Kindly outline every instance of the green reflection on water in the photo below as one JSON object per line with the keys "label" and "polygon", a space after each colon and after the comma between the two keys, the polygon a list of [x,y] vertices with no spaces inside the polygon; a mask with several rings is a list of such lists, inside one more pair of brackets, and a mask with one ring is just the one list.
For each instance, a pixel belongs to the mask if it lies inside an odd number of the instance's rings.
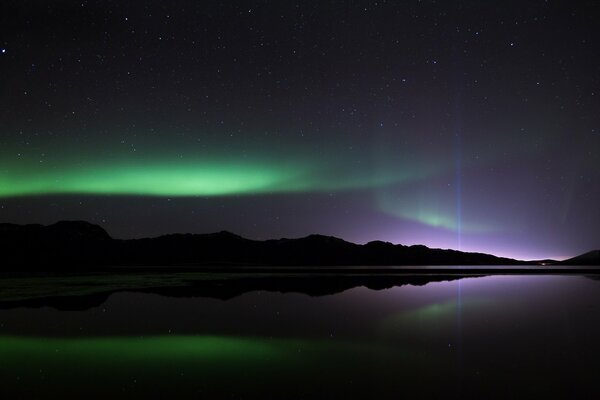
{"label": "green reflection on water", "polygon": [[6,362],[31,362],[24,356],[33,356],[43,360],[63,361],[67,359],[80,361],[91,360],[95,363],[100,363],[104,361],[118,359],[121,363],[127,361],[159,361],[167,359],[211,360],[246,361],[258,362],[271,360],[282,356],[281,344],[264,340],[259,340],[214,336],[173,336],[140,337],[57,338],[0,337],[0,357]]}
{"label": "green reflection on water", "polygon": [[414,309],[394,314],[381,321],[380,328],[381,334],[402,337],[418,337],[424,339],[429,337],[442,338],[446,335],[454,333],[456,326],[461,324],[464,316],[485,311],[489,312],[496,309],[496,304],[492,299],[468,297],[459,300],[455,298],[447,301],[428,304]]}
{"label": "green reflection on water", "polygon": [[369,382],[364,391],[391,391],[400,384],[420,382],[426,376],[425,371],[440,361],[425,358],[404,346],[368,341],[343,340],[233,337],[223,336],[166,335],[147,337],[90,337],[66,338],[0,336],[0,385],[5,392],[31,396],[62,393],[67,387],[72,394],[87,395],[91,392],[98,396],[111,396],[115,392],[143,397],[174,393],[202,393],[209,396],[222,397],[238,396],[255,398],[274,397],[305,397],[317,393],[334,395],[352,396],[360,393],[362,382]]}

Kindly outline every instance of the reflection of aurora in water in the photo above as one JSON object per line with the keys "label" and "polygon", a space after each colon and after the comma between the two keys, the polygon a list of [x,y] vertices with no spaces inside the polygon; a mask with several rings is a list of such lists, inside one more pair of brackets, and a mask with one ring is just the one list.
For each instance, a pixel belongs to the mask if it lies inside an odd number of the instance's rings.
{"label": "reflection of aurora in water", "polygon": [[[462,283],[456,281],[457,295],[454,299],[426,305],[388,316],[382,320],[379,326],[379,332],[382,337],[399,342],[420,342],[424,341],[437,342],[439,346],[446,346],[451,349],[459,347],[462,340],[462,314],[473,315],[478,315],[484,312],[493,312],[496,305],[491,299],[470,297],[467,301],[463,301],[461,290]],[[479,327],[471,327],[471,334],[475,329],[485,335],[485,328]]]}
{"label": "reflection of aurora in water", "polygon": [[[124,363],[142,363],[150,361],[159,362],[170,360],[184,360],[202,362],[212,362],[219,360],[236,363],[241,362],[256,363],[274,361],[284,356],[285,342],[214,336],[183,336],[173,335],[142,338],[122,337],[74,338],[50,338],[0,337],[0,353],[4,362],[17,363],[21,360],[29,363],[31,357],[48,362],[58,362],[66,360],[77,362],[100,364],[118,359],[120,366]],[[299,342],[288,345],[302,346]]]}
{"label": "reflection of aurora in water", "polygon": [[[516,392],[530,398],[536,395],[562,397],[575,385],[596,395],[599,323],[594,304],[598,303],[598,282],[581,276],[507,276],[501,275],[380,290],[357,288],[329,296],[314,297],[298,294],[251,292],[227,301],[192,297],[172,298],[150,294],[123,292],[110,297],[102,306],[83,311],[58,311],[46,307],[0,310],[0,384],[3,393],[27,393],[29,397],[58,396],[67,388],[74,398],[86,395],[137,397],[168,396],[177,393],[215,397],[264,397],[311,398],[326,396],[397,398],[398,394],[432,398],[465,396],[473,398],[505,398]],[[35,282],[26,280],[21,287],[32,296],[29,286]],[[74,280],[66,279],[63,284],[74,284]],[[460,303],[456,295],[460,284]],[[541,372],[532,377],[532,369]]]}
{"label": "reflection of aurora in water", "polygon": [[[92,388],[95,395],[125,392],[135,395],[156,395],[158,390],[181,394],[198,392],[221,397],[239,396],[246,397],[261,397],[278,392],[287,397],[305,397],[304,393],[327,393],[331,391],[352,394],[346,386],[349,381],[380,379],[381,388],[389,388],[398,379],[396,373],[401,372],[415,381],[420,379],[415,375],[417,370],[423,371],[431,361],[417,355],[411,350],[372,343],[331,340],[310,340],[213,336],[168,335],[149,337],[98,337],[92,338],[0,337],[0,382],[8,394],[15,382],[5,377],[18,377],[16,381],[28,381],[30,386],[26,391],[33,393],[46,393],[54,386],[69,388],[72,394]],[[377,369],[365,369],[361,365],[368,365]],[[395,363],[397,368],[385,369]],[[413,370],[403,369],[410,365]]]}
{"label": "reflection of aurora in water", "polygon": [[[425,334],[435,332],[441,329],[448,330],[456,323],[456,316],[458,311],[465,312],[477,312],[482,309],[492,307],[494,304],[492,300],[481,298],[471,298],[466,302],[459,302],[459,297],[448,301],[430,304],[390,316],[383,321],[381,327],[386,332],[422,333]],[[456,282],[457,287],[461,282]]]}

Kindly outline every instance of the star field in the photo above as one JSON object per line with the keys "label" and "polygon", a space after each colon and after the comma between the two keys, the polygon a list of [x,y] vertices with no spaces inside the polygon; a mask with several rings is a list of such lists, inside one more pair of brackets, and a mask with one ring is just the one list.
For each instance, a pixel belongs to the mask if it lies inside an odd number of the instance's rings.
{"label": "star field", "polygon": [[62,219],[82,219],[102,224],[114,237],[136,237],[175,232],[208,232],[226,229],[251,238],[295,237],[317,232],[357,242],[375,240],[486,252],[518,258],[565,258],[600,246],[600,120],[599,5],[594,2],[541,1],[467,2],[408,1],[228,2],[7,1],[0,4],[0,221],[23,223],[49,223]]}

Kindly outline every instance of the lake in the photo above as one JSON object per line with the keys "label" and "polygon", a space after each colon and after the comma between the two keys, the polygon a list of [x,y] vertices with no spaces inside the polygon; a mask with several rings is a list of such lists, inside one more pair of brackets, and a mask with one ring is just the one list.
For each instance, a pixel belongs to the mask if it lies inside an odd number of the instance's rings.
{"label": "lake", "polygon": [[600,369],[600,282],[595,275],[511,275],[433,276],[429,275],[368,277],[349,274],[339,275],[182,273],[168,274],[29,277],[5,277],[0,280],[0,392],[3,398],[59,397],[118,398],[197,397],[216,398],[441,398],[600,398],[598,379]]}

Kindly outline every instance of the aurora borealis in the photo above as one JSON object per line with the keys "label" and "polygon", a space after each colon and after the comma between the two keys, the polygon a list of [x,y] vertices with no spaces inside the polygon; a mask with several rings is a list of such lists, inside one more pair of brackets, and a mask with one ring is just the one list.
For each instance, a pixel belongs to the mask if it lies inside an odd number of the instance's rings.
{"label": "aurora borealis", "polygon": [[145,2],[87,1],[70,2],[10,1],[0,4],[0,222],[49,223],[64,219],[80,219],[100,224],[115,238],[132,238],[175,232],[206,232],[229,230],[254,239],[303,236],[317,232],[363,243],[374,240],[485,252],[526,259],[565,258],[600,247],[600,72],[598,62],[600,6],[592,2],[509,1],[498,4],[435,2],[241,2],[149,1]]}
{"label": "aurora borealis", "polygon": [[431,173],[433,169],[425,166],[412,172],[400,162],[395,164],[400,170],[391,172],[376,168],[348,170],[342,161],[307,155],[303,157],[292,155],[287,158],[264,155],[251,160],[249,156],[215,155],[209,152],[185,154],[181,151],[177,157],[159,153],[141,156],[123,154],[112,156],[110,160],[100,159],[90,151],[88,156],[71,159],[67,153],[54,160],[45,159],[43,163],[14,159],[4,165],[5,174],[0,177],[0,197],[11,197],[65,194],[116,195],[135,195],[164,197],[253,195],[267,193],[315,192],[372,188],[406,182]]}

